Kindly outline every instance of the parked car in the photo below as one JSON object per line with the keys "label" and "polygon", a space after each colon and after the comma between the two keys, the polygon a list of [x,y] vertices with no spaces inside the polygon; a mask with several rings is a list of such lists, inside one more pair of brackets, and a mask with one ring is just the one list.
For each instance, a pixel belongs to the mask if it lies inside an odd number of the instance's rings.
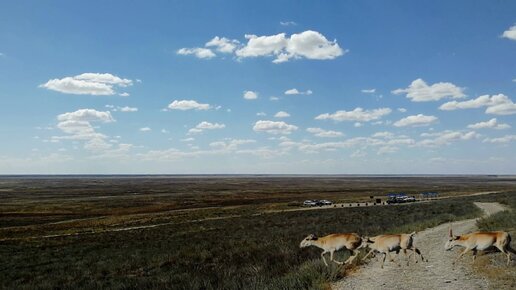
{"label": "parked car", "polygon": [[303,202],[303,206],[307,207],[322,206],[326,206],[331,205],[334,203],[328,200],[306,200]]}
{"label": "parked car", "polygon": [[317,203],[317,201],[313,200],[306,200],[303,202],[303,206],[307,206],[310,207],[319,205]]}
{"label": "parked car", "polygon": [[388,200],[387,199],[387,204],[405,203],[410,202],[414,202],[416,201],[415,197],[411,196],[401,195],[397,195],[399,196],[390,196]]}
{"label": "parked car", "polygon": [[405,199],[406,202],[415,202],[416,200],[417,199],[413,196],[407,196]]}
{"label": "parked car", "polygon": [[332,205],[333,203],[331,201],[327,200],[319,200],[319,203],[322,205]]}

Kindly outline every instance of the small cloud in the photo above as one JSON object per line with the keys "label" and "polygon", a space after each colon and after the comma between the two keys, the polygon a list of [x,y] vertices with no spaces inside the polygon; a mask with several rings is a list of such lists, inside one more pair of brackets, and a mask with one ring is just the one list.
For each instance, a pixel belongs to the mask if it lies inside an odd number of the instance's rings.
{"label": "small cloud", "polygon": [[277,112],[274,116],[274,117],[279,118],[283,118],[290,117],[290,114],[284,111],[281,111]]}
{"label": "small cloud", "polygon": [[363,126],[363,124],[359,122],[355,122],[354,125],[354,127],[358,127],[356,128],[361,127]]}
{"label": "small cloud", "polygon": [[144,132],[152,131],[151,130],[151,128],[147,127],[143,127],[139,129],[139,131]]}
{"label": "small cloud", "polygon": [[271,134],[289,134],[298,129],[298,127],[294,125],[288,124],[282,121],[280,121],[258,120],[253,127],[253,130],[257,132],[265,132]]}
{"label": "small cloud", "polygon": [[120,93],[119,96],[125,97],[130,96],[130,94],[126,92],[122,92],[124,93]]}
{"label": "small cloud", "polygon": [[264,112],[259,112],[255,114],[257,115],[255,116],[264,116],[268,115]]}
{"label": "small cloud", "polygon": [[195,55],[195,57],[202,59],[210,59],[216,56],[217,55],[210,50],[211,49],[196,47],[198,48],[183,48],[179,49],[176,53],[179,55]]}
{"label": "small cloud", "polygon": [[170,133],[169,132],[169,131],[165,129],[161,129],[161,133],[166,134]]}
{"label": "small cloud", "polygon": [[406,94],[406,97],[410,99],[414,102],[419,102],[436,101],[440,100],[444,98],[451,98],[456,99],[465,97],[464,88],[459,87],[449,82],[441,82],[430,85],[427,84],[424,80],[419,78],[413,81],[407,88],[401,89],[397,89],[392,91],[393,94]]}
{"label": "small cloud", "polygon": [[223,37],[221,38],[217,36],[216,36],[204,45],[207,47],[216,47],[216,50],[222,53],[233,53],[236,48],[240,44],[238,40],[231,40],[227,38]]}
{"label": "small cloud", "polygon": [[393,111],[389,108],[381,108],[370,110],[365,110],[359,107],[358,107],[351,111],[345,111],[341,110],[336,112],[332,114],[326,113],[318,115],[315,119],[318,120],[326,120],[328,119],[336,121],[354,121],[365,122],[374,121],[379,119],[386,115],[390,114]]}
{"label": "small cloud", "polygon": [[258,98],[258,93],[253,91],[244,91],[243,96],[244,99],[249,100],[254,100]]}
{"label": "small cloud", "polygon": [[407,109],[403,108],[398,108],[397,110],[400,112],[404,113],[407,112]]}
{"label": "small cloud", "polygon": [[498,123],[497,119],[496,118],[492,118],[491,120],[485,122],[481,122],[473,124],[468,125],[467,127],[473,129],[483,129],[488,128],[500,130],[504,129],[508,129],[512,127],[508,124],[504,123]]}
{"label": "small cloud", "polygon": [[52,79],[43,84],[39,85],[39,87],[68,94],[89,95],[112,95],[116,94],[115,88],[120,87],[127,87],[133,85],[133,81],[129,79],[124,79],[108,73],[84,73],[71,77],[65,77],[61,79]]}
{"label": "small cloud", "polygon": [[414,115],[403,118],[399,120],[394,123],[394,126],[398,127],[413,126],[411,127],[423,126],[427,126],[438,121],[438,118],[434,116],[428,116],[421,114],[417,114],[419,115]]}
{"label": "small cloud", "polygon": [[285,95],[311,95],[313,92],[311,90],[303,91],[305,92],[299,91],[295,88],[291,89],[290,89],[284,92]]}
{"label": "small cloud", "polygon": [[195,127],[190,129],[188,132],[188,134],[194,134],[201,133],[204,131],[202,130],[207,130],[222,129],[226,127],[225,124],[213,123],[212,123],[204,121],[195,126]]}
{"label": "small cloud", "polygon": [[501,94],[496,95],[483,95],[478,97],[478,98],[460,102],[454,101],[449,102],[442,104],[438,109],[448,111],[454,110],[461,109],[473,109],[477,108],[486,107],[485,113],[489,114],[502,115],[509,115],[516,114],[516,104],[508,96]]}
{"label": "small cloud", "polygon": [[181,142],[191,142],[195,140],[195,138],[191,137],[188,138],[180,139]]}
{"label": "small cloud", "polygon": [[123,112],[136,112],[139,110],[137,109],[139,108],[126,106],[122,107],[118,106],[116,107],[113,105],[105,105],[105,107],[110,109],[111,111],[116,112],[118,111]]}
{"label": "small cloud", "polygon": [[275,96],[272,96],[268,99],[271,101],[278,101],[279,99],[279,98]]}
{"label": "small cloud", "polygon": [[138,110],[138,108],[134,107],[125,106],[123,107],[118,107],[118,110],[122,112],[137,112]]}
{"label": "small cloud", "polygon": [[516,140],[516,135],[504,135],[506,136],[495,138],[487,138],[482,141],[485,143],[493,143],[506,144]]}
{"label": "small cloud", "polygon": [[372,94],[376,92],[376,89],[374,88],[372,89],[362,89],[361,92],[364,93],[368,94]]}
{"label": "small cloud", "polygon": [[296,22],[292,21],[280,21],[280,25],[285,26],[296,26],[297,24]]}
{"label": "small cloud", "polygon": [[516,40],[516,24],[505,31],[503,33],[501,37],[504,38],[506,38],[512,40]]}
{"label": "small cloud", "polygon": [[208,110],[213,107],[210,106],[212,105],[199,103],[197,101],[193,100],[174,100],[173,102],[168,105],[168,109],[173,110],[183,110],[181,111],[190,110]]}
{"label": "small cloud", "polygon": [[340,137],[344,135],[343,133],[336,131],[326,130],[319,128],[307,128],[306,131],[313,134],[318,137],[329,138]]}

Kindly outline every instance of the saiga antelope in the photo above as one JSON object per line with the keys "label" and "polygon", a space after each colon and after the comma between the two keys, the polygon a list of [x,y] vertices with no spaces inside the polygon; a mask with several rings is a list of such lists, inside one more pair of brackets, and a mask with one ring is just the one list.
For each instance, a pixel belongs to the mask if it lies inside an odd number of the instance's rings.
{"label": "saiga antelope", "polygon": [[450,226],[449,233],[449,238],[445,245],[445,250],[450,250],[457,245],[465,248],[454,261],[454,263],[460,259],[465,254],[471,250],[473,254],[473,262],[476,258],[477,250],[485,250],[491,247],[496,247],[504,254],[507,256],[507,265],[509,265],[511,260],[511,252],[516,254],[516,252],[510,247],[511,237],[508,233],[503,231],[483,232],[476,232],[468,234],[456,236],[453,235],[452,229]]}
{"label": "saiga antelope", "polygon": [[417,258],[414,253],[418,254],[423,262],[425,260],[420,251],[413,244],[413,238],[416,232],[413,232],[409,234],[401,234],[381,235],[374,237],[369,238],[364,236],[361,247],[369,247],[371,250],[363,259],[367,258],[371,254],[376,251],[381,253],[384,255],[383,258],[381,268],[383,268],[386,257],[389,256],[390,261],[394,261],[392,257],[390,256],[390,252],[396,252],[398,255],[400,250],[404,250],[405,256],[407,250],[411,250],[412,252],[409,256],[407,261],[407,265],[409,264],[410,256],[414,254],[414,260],[417,264]]}
{"label": "saiga antelope", "polygon": [[[315,246],[322,249],[321,256],[326,266],[328,266],[323,254],[330,253],[330,260],[338,264],[343,264],[350,263],[356,258],[359,253],[358,249],[362,242],[361,238],[358,234],[354,233],[338,233],[336,234],[332,234],[322,237],[318,237],[313,234],[308,235],[306,238],[302,240],[300,244],[300,248],[303,248],[311,246]],[[352,255],[344,262],[337,261],[333,259],[333,255],[335,251],[338,251],[343,248],[347,249]]]}

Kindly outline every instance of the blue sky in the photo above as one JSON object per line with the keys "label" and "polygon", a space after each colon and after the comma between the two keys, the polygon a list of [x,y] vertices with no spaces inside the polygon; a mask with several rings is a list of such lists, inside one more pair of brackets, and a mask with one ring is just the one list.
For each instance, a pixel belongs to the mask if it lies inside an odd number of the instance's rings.
{"label": "blue sky", "polygon": [[516,169],[516,16],[516,3],[509,1],[357,1],[261,1],[254,3],[235,1],[91,1],[86,3],[55,1],[4,1],[0,15],[0,173],[240,173],[443,174],[514,174]]}

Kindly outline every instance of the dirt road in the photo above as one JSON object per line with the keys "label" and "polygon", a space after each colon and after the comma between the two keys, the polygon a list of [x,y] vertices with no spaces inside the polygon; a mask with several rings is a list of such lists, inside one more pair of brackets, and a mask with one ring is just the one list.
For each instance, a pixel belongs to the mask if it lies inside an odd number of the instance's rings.
{"label": "dirt road", "polygon": [[[322,210],[323,209],[336,209],[354,207],[367,207],[390,206],[403,206],[413,204],[412,202],[407,203],[395,204],[386,204],[385,202],[377,204],[370,201],[368,202],[339,203],[325,206],[297,207],[285,209],[276,209],[263,211],[266,213],[288,212],[297,211]],[[500,191],[486,191],[480,192],[466,194],[445,196],[438,197],[430,199],[421,200],[417,200],[416,203],[421,203],[434,202],[439,200],[462,197],[472,196],[476,196],[492,194],[502,192]]]}
{"label": "dirt road", "polygon": [[[430,262],[419,262],[415,265],[412,258],[410,266],[406,266],[405,256],[401,255],[401,268],[397,264],[399,258],[395,258],[396,263],[386,261],[384,269],[380,269],[380,262],[374,258],[356,272],[331,286],[334,289],[439,289],[489,289],[488,281],[473,273],[471,266],[472,259],[470,255],[464,256],[462,260],[453,267],[452,263],[460,251],[456,248],[450,251],[444,251],[444,245],[450,224],[444,224],[418,233],[415,238],[415,244]],[[466,233],[476,229],[475,219],[471,219],[452,223],[454,234]],[[474,203],[488,215],[504,210],[503,206],[498,203]]]}

